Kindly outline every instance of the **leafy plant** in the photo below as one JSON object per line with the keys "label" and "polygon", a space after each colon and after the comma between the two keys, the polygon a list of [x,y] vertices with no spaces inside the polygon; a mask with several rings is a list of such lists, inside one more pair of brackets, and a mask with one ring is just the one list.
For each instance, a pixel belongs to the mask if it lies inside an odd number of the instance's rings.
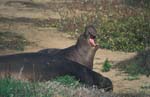
{"label": "leafy plant", "polygon": [[107,72],[111,70],[110,69],[112,65],[108,60],[109,59],[106,59],[103,65],[102,70],[103,72]]}

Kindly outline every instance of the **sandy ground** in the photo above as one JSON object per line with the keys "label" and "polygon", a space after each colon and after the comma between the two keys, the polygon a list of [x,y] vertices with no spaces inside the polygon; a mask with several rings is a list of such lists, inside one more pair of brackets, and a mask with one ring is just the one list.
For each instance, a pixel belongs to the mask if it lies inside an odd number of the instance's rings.
{"label": "sandy ground", "polygon": [[[26,7],[26,6],[19,3],[9,3],[6,1],[15,1],[13,0],[0,0],[0,19],[4,16],[6,20],[9,18],[11,20],[7,21],[0,21],[0,31],[10,31],[15,32],[22,35],[31,42],[33,42],[34,43],[26,47],[24,52],[35,52],[41,49],[46,48],[65,48],[74,44],[75,44],[76,40],[75,39],[71,39],[70,36],[65,33],[58,31],[54,28],[46,27],[41,27],[35,26],[35,23],[29,22],[30,23],[27,22],[25,23],[21,21],[17,21],[17,18],[22,18],[42,20],[40,19],[46,19],[50,17],[53,18],[59,18],[58,13],[51,11],[53,10],[42,8],[44,7]],[[136,53],[128,53],[112,51],[103,49],[99,49],[96,54],[94,64],[94,70],[108,77],[113,81],[114,87],[114,92],[119,93],[131,92],[132,93],[136,92],[149,91],[150,93],[150,88],[146,89],[148,90],[143,90],[141,87],[147,84],[150,86],[150,80],[148,77],[144,76],[139,76],[141,77],[137,80],[130,81],[125,79],[127,76],[127,74],[123,73],[117,69],[112,69],[108,72],[104,73],[105,72],[101,72],[102,65],[106,58],[107,58],[115,64],[115,63],[128,59],[132,58],[135,54]],[[20,52],[16,51],[0,51],[0,54],[21,53],[21,50]],[[16,18],[16,21],[11,21],[12,18]],[[29,0],[18,0],[21,1],[31,1]]]}

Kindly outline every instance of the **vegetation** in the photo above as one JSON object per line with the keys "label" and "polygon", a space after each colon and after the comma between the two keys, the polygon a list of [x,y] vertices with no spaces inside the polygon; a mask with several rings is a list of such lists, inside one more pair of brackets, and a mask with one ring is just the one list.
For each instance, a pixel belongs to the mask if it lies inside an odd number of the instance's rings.
{"label": "vegetation", "polygon": [[[104,93],[99,89],[92,87],[85,87],[80,85],[76,87],[74,87],[62,84],[59,82],[52,80],[54,81],[42,82],[34,82],[32,83],[23,81],[15,80],[11,78],[2,78],[4,79],[0,79],[0,97],[82,97],[104,97],[102,96],[109,97],[150,97],[147,94],[146,89],[149,89],[149,84],[143,84],[143,86],[141,86],[142,91],[138,93],[132,94],[118,94],[108,93]],[[66,79],[66,76],[72,79],[73,77],[66,75],[64,78],[62,77],[56,79]],[[75,82],[75,80],[72,81]]]}
{"label": "vegetation", "polygon": [[150,89],[150,83],[145,83],[140,87],[143,89]]}
{"label": "vegetation", "polygon": [[[110,0],[112,1],[106,0],[100,0],[102,1],[96,0],[82,0],[82,2],[80,2],[76,5],[73,6],[75,7],[71,7],[72,5],[71,4],[67,4],[67,5],[61,8],[62,9],[57,11],[59,12],[61,18],[56,26],[59,30],[66,32],[70,34],[75,37],[77,37],[80,33],[84,31],[84,27],[91,24],[96,26],[98,33],[97,41],[99,44],[101,48],[105,48],[113,50],[128,52],[142,52],[146,50],[146,48],[150,48],[150,8],[149,10],[150,1],[148,0]],[[125,71],[126,72],[132,75],[144,74],[148,75],[149,70],[146,65],[142,66],[146,61],[144,62],[137,63],[139,60],[140,62],[142,58],[138,58],[137,61],[130,64],[127,63],[126,66],[123,66]],[[103,70],[108,69],[108,67],[104,65]],[[80,12],[79,12],[75,10],[80,10]],[[146,59],[149,60],[149,58]]]}
{"label": "vegetation", "polygon": [[112,66],[110,62],[109,63],[108,59],[106,59],[103,65],[102,70],[103,72],[107,72],[111,70],[110,69]]}
{"label": "vegetation", "polygon": [[143,83],[141,86],[141,92],[146,93],[144,94],[149,93],[150,93],[150,83]]}
{"label": "vegetation", "polygon": [[129,74],[129,76],[133,76],[134,77],[140,75],[144,75],[149,76],[150,74],[150,62],[149,64],[150,61],[149,60],[150,56],[149,58],[150,53],[150,49],[146,50],[143,52],[138,53],[137,55],[132,58],[125,60],[119,63],[118,63],[117,67],[121,69],[120,70],[124,71],[124,72]]}
{"label": "vegetation", "polygon": [[18,81],[8,78],[3,78],[5,79],[0,79],[0,96],[3,97],[24,97],[22,96],[27,97],[31,97],[31,94],[32,96],[34,92],[33,91],[31,87],[31,84],[24,82]]}
{"label": "vegetation", "polygon": [[[66,75],[67,76],[64,76],[58,77],[50,81],[46,82],[35,82],[37,83],[33,82],[33,83],[21,81],[12,79],[13,78],[6,78],[0,79],[0,97],[56,97],[58,95],[62,97],[72,97],[72,95],[76,92],[74,91],[78,91],[79,87],[81,89],[81,86],[78,81],[74,79],[74,77]],[[82,86],[83,89],[85,87],[83,86]],[[86,89],[89,91],[91,90]],[[69,91],[71,92],[68,92]]]}
{"label": "vegetation", "polygon": [[80,81],[78,81],[73,77],[75,76],[64,75],[66,76],[57,77],[52,81],[55,81],[67,86],[71,86],[76,87],[80,85],[79,82]]}
{"label": "vegetation", "polygon": [[101,25],[101,28],[98,30],[102,32],[100,34],[99,43],[100,43],[102,47],[115,50],[119,50],[131,52],[135,51],[139,51],[144,50],[146,46],[150,46],[150,40],[149,42],[150,32],[149,34],[150,30],[150,21],[142,16],[132,16],[130,17],[117,20],[111,20]]}
{"label": "vegetation", "polygon": [[139,76],[137,75],[131,75],[127,76],[124,80],[130,80],[128,81],[137,80],[139,79]]}
{"label": "vegetation", "polygon": [[[76,36],[80,33],[84,31],[84,26],[87,25],[92,24],[96,26],[99,35],[97,40],[101,46],[101,47],[113,50],[117,50],[129,52],[140,51],[144,50],[145,48],[150,46],[150,39],[149,41],[150,35],[150,10],[146,7],[141,7],[137,8],[138,7],[130,6],[134,2],[129,2],[129,0],[124,4],[120,6],[106,1],[102,2],[97,0],[89,0],[85,1],[83,0],[83,5],[89,5],[87,6],[80,6],[81,10],[86,12],[84,12],[76,13],[75,8],[71,7],[68,5],[61,9],[64,9],[64,11],[58,11],[61,17],[60,21],[55,26],[59,28],[58,29],[63,31],[68,32],[73,35]],[[148,1],[144,0],[142,1],[146,2],[150,2]],[[148,4],[144,3],[145,5],[146,6]],[[137,1],[135,0],[130,0],[133,1]],[[124,5],[127,4],[129,5]],[[71,14],[72,16],[69,15]]]}
{"label": "vegetation", "polygon": [[22,36],[12,32],[0,32],[0,50],[8,49],[13,50],[24,50],[25,46],[30,43]]}
{"label": "vegetation", "polygon": [[148,75],[149,71],[147,68],[143,67],[139,66],[141,65],[135,64],[128,64],[130,65],[125,65],[122,67],[121,68],[127,73],[132,76],[136,76],[142,74]]}

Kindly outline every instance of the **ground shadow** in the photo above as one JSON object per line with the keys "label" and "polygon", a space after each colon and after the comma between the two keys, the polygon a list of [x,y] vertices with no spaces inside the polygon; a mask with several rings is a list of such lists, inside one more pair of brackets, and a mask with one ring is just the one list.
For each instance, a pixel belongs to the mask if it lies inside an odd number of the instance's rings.
{"label": "ground shadow", "polygon": [[15,5],[22,7],[34,8],[38,8],[47,9],[49,7],[44,4],[39,3],[35,3],[31,1],[9,1],[5,3],[5,5],[10,6],[17,6]]}
{"label": "ground shadow", "polygon": [[12,18],[6,17],[0,17],[0,23],[5,23],[9,24],[14,23],[28,23],[32,24],[36,26],[41,26],[39,27],[44,26],[50,26],[50,25],[55,23],[59,21],[58,20],[53,18],[45,19],[30,18],[22,17],[10,17]]}
{"label": "ground shadow", "polygon": [[136,55],[133,57],[129,59],[121,61],[122,62],[117,63],[114,67],[115,68],[119,68],[119,70],[123,71],[132,75],[139,74],[143,74],[147,76],[149,76],[150,74],[150,49],[148,49],[141,52],[138,52],[137,55]]}

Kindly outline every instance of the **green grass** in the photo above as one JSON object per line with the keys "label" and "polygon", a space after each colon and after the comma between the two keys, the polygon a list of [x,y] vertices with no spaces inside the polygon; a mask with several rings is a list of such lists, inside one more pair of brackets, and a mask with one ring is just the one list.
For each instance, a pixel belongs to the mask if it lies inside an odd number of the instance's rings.
{"label": "green grass", "polygon": [[[46,83],[40,82],[33,83],[20,81],[19,80],[15,80],[11,78],[6,78],[0,79],[0,97],[50,97],[56,93],[59,93],[57,94],[64,96],[62,97],[67,97],[64,95],[69,95],[69,93],[66,94],[66,89],[71,88],[69,89],[74,89],[80,86],[79,81],[75,80],[76,79],[72,76],[66,75],[65,76],[61,76],[54,79]],[[68,86],[67,87],[67,88],[64,87]],[[60,88],[57,87],[62,87]]]}
{"label": "green grass", "polygon": [[76,77],[72,76],[67,75],[63,76],[57,77],[54,79],[52,80],[55,81],[67,86],[71,86],[76,87],[80,85],[79,81],[74,78]]}
{"label": "green grass", "polygon": [[24,82],[18,81],[13,79],[7,78],[3,78],[5,79],[0,79],[0,96],[3,97],[31,97],[32,94],[33,96],[33,90],[31,88],[31,84]]}
{"label": "green grass", "polygon": [[[88,87],[89,88],[82,86],[84,85],[78,85],[76,88],[72,87],[72,83],[76,82],[72,76],[70,76],[66,75],[59,78],[59,77],[53,80],[45,82],[36,82],[30,83],[32,82],[27,82],[11,79],[13,78],[6,78],[0,79],[0,97],[105,97],[103,96],[107,97],[133,97],[128,94],[129,96],[125,96],[124,94],[118,93],[120,94],[106,93],[107,94],[100,92],[102,91],[96,88]],[[135,92],[135,95],[143,95],[143,96],[139,96],[138,97],[147,97],[149,96],[144,96],[147,92],[148,95],[149,84],[143,84],[145,85],[141,86],[142,92],[140,92],[137,94]],[[135,97],[137,97],[137,96],[134,96]],[[67,81],[68,79],[68,83]],[[118,95],[120,96],[117,96]]]}
{"label": "green grass", "polygon": [[4,49],[15,50],[24,50],[25,46],[27,46],[29,43],[24,37],[15,33],[11,32],[0,32],[0,50],[6,50]]}

